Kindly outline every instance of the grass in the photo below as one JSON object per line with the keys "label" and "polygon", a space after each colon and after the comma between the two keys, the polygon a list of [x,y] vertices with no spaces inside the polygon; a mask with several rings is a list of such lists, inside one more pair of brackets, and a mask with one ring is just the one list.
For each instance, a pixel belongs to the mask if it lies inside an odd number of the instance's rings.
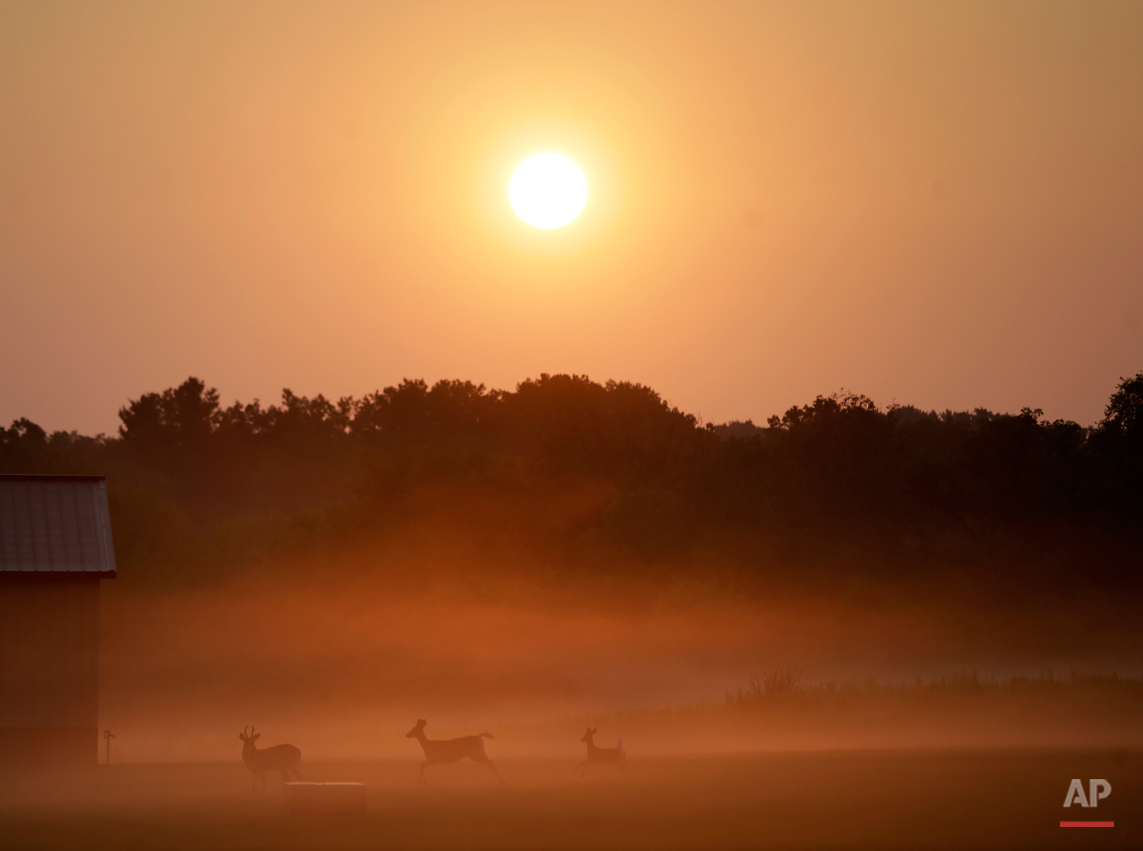
{"label": "grass", "polygon": [[637,749],[660,752],[701,752],[923,747],[1042,748],[1143,747],[1143,726],[1139,722],[1139,710],[1143,703],[1143,679],[1073,673],[1062,679],[1048,671],[1036,677],[992,678],[970,670],[930,680],[901,684],[881,683],[870,677],[860,681],[809,683],[798,669],[777,668],[726,694],[724,703],[702,703],[579,717],[566,722],[568,736],[581,725],[605,726],[609,732],[631,736]]}

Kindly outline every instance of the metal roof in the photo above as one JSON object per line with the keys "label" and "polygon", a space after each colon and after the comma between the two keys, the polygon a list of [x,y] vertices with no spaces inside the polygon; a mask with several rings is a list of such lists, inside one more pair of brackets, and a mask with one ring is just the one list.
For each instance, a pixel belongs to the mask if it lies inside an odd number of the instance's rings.
{"label": "metal roof", "polygon": [[114,578],[116,569],[105,480],[100,476],[0,475],[0,574],[27,573],[49,573],[95,575]]}

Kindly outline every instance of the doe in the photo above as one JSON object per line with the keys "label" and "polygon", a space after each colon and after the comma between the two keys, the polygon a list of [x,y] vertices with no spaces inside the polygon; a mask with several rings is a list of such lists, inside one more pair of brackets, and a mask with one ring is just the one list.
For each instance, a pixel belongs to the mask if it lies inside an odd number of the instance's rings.
{"label": "doe", "polygon": [[245,730],[239,735],[243,745],[242,758],[249,770],[254,773],[254,787],[256,789],[260,778],[263,790],[265,790],[265,772],[279,770],[284,781],[288,781],[291,772],[297,780],[301,778],[298,768],[301,757],[300,749],[292,745],[284,744],[258,750],[255,743],[261,734],[256,734],[252,725],[248,735]]}
{"label": "doe", "polygon": [[429,740],[424,732],[427,721],[419,718],[416,726],[407,734],[407,738],[417,738],[423,749],[425,756],[418,778],[418,784],[426,784],[424,773],[426,767],[433,764],[452,763],[465,758],[469,758],[488,767],[494,773],[501,784],[506,785],[495,766],[485,753],[484,738],[495,739],[493,735],[485,733],[448,740]]}
{"label": "doe", "polygon": [[616,748],[601,748],[596,746],[593,738],[598,729],[588,727],[580,742],[586,743],[587,751],[587,758],[579,768],[579,777],[583,777],[589,765],[611,765],[619,768],[625,776],[627,772],[625,762],[626,754],[623,748],[623,742],[621,736]]}

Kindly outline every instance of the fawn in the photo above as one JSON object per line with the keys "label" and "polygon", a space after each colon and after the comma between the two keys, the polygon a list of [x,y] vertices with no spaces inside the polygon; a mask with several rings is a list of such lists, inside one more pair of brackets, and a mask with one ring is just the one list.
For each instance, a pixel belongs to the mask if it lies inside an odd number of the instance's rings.
{"label": "fawn", "polygon": [[301,751],[293,745],[283,744],[259,750],[254,743],[261,735],[254,732],[253,725],[248,735],[245,730],[239,735],[243,745],[242,758],[249,770],[254,773],[254,787],[256,789],[260,778],[263,790],[265,790],[265,772],[279,770],[284,781],[288,781],[291,772],[297,780],[301,778],[298,768],[301,757]]}
{"label": "fawn", "polygon": [[425,736],[424,729],[427,723],[425,719],[418,719],[416,726],[407,734],[407,738],[417,738],[422,746],[425,756],[418,778],[418,784],[427,784],[424,775],[425,768],[430,765],[455,762],[465,758],[469,758],[490,768],[502,785],[506,785],[495,766],[485,753],[483,738],[495,739],[493,735],[485,733],[448,740],[431,741]]}
{"label": "fawn", "polygon": [[616,748],[599,748],[594,744],[593,737],[597,730],[589,727],[581,739],[587,746],[587,758],[579,768],[579,776],[583,777],[589,765],[612,765],[618,767],[626,776],[625,752],[623,748],[623,742],[621,736]]}

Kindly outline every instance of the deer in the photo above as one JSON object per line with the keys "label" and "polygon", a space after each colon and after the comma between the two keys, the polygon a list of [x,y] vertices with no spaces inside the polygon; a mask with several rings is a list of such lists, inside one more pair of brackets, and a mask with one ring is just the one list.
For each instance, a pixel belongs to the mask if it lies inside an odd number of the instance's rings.
{"label": "deer", "polygon": [[254,773],[254,788],[256,789],[260,778],[263,790],[265,790],[265,772],[279,770],[283,780],[289,782],[291,772],[296,780],[301,778],[298,768],[302,752],[296,747],[287,743],[259,750],[254,744],[261,734],[255,732],[252,724],[248,735],[245,729],[239,737],[243,744],[242,759],[250,771]]}
{"label": "deer", "polygon": [[621,736],[616,748],[600,748],[595,745],[593,738],[598,729],[588,727],[581,740],[587,747],[586,759],[578,769],[580,778],[584,776],[587,767],[591,765],[612,765],[618,767],[625,776],[627,772],[625,762],[626,754],[623,748],[623,741]]}
{"label": "deer", "polygon": [[502,785],[507,785],[492,762],[485,753],[484,738],[495,739],[492,734],[485,733],[448,740],[429,740],[424,732],[427,721],[419,718],[414,728],[408,732],[406,738],[415,738],[419,740],[425,755],[425,760],[421,767],[418,779],[418,785],[427,785],[424,775],[425,769],[430,765],[456,762],[466,757],[489,767]]}

